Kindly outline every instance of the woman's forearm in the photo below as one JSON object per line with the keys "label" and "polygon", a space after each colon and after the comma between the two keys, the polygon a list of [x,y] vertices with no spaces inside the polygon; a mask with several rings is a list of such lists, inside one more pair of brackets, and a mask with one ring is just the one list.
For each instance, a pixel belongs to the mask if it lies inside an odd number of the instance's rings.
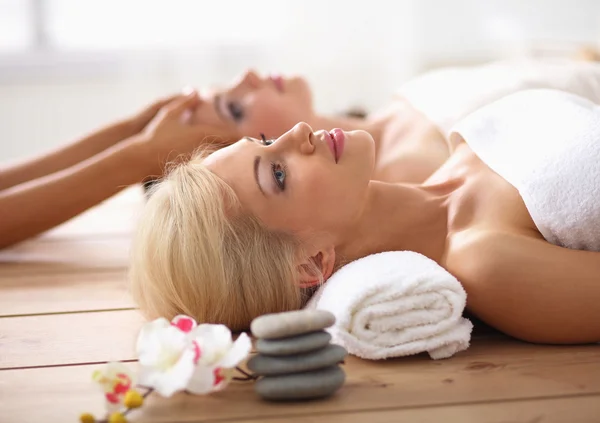
{"label": "woman's forearm", "polygon": [[62,223],[115,194],[124,188],[143,180],[151,170],[142,165],[143,160],[139,160],[139,144],[132,139],[118,144],[89,159],[71,167],[36,180],[0,192],[0,248],[11,245],[43,232]]}
{"label": "woman's forearm", "polygon": [[113,146],[119,142],[134,135],[137,129],[133,123],[123,120],[88,135],[73,143],[37,157],[11,166],[5,169],[0,170],[0,191],[30,181],[46,176],[70,167],[91,157]]}

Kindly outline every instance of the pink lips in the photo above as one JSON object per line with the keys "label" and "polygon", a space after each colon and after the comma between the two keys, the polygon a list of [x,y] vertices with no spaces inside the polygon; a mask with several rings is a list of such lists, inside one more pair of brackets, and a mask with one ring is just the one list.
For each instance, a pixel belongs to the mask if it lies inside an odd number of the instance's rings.
{"label": "pink lips", "polygon": [[277,75],[271,75],[270,78],[271,80],[274,84],[278,91],[283,92],[284,88],[284,84],[283,79],[281,76]]}
{"label": "pink lips", "polygon": [[326,134],[326,140],[334,156],[336,164],[337,163],[342,155],[344,149],[345,139],[345,135],[343,131],[339,128],[335,128],[330,132]]}
{"label": "pink lips", "polygon": [[345,136],[344,132],[340,129],[339,128],[335,128],[330,132],[332,136],[335,146],[336,159],[336,163],[338,162],[341,157],[343,153],[345,142]]}

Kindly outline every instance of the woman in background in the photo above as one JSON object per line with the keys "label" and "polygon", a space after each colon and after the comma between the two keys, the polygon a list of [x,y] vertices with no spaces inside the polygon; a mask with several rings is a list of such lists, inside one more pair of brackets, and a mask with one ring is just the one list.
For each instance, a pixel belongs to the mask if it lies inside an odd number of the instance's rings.
{"label": "woman in background", "polygon": [[374,139],[375,157],[374,180],[421,183],[447,160],[451,151],[448,139],[449,127],[472,111],[505,95],[522,89],[542,87],[562,89],[600,102],[600,64],[572,61],[548,62],[526,61],[522,62],[502,62],[469,68],[451,68],[430,72],[403,85],[399,94],[380,110],[364,117],[328,116],[317,113],[313,108],[312,91],[304,78],[262,77],[250,70],[227,88],[199,96],[194,92],[162,100],[148,107],[137,115],[116,123],[56,152],[0,171],[0,248],[13,244],[58,225],[111,196],[127,186],[162,175],[166,163],[181,154],[188,155],[200,145],[209,143],[214,147],[223,147],[245,136],[270,138],[280,136],[298,122],[303,121],[318,129],[337,127],[347,130],[363,129],[369,132]]}

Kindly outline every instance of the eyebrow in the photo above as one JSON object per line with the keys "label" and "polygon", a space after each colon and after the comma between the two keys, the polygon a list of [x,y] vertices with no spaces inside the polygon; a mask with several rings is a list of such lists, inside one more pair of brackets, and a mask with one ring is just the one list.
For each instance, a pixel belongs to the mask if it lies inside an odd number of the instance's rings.
{"label": "eyebrow", "polygon": [[254,175],[256,183],[259,189],[264,196],[266,196],[266,194],[262,188],[262,187],[259,181],[259,167],[261,159],[261,157],[260,156],[256,156],[254,160]]}

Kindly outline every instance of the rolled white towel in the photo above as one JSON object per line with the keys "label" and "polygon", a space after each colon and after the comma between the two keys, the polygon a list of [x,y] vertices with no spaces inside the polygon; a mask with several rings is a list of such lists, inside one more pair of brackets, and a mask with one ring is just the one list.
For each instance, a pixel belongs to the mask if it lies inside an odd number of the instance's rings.
{"label": "rolled white towel", "polygon": [[432,359],[446,358],[468,348],[473,324],[462,316],[466,303],[466,293],[458,280],[432,260],[418,253],[406,251],[394,251],[371,255],[352,262],[339,269],[313,296],[306,307],[327,310],[335,315],[336,323],[329,330],[334,342],[345,347],[349,353],[367,359],[382,359],[428,352]]}

